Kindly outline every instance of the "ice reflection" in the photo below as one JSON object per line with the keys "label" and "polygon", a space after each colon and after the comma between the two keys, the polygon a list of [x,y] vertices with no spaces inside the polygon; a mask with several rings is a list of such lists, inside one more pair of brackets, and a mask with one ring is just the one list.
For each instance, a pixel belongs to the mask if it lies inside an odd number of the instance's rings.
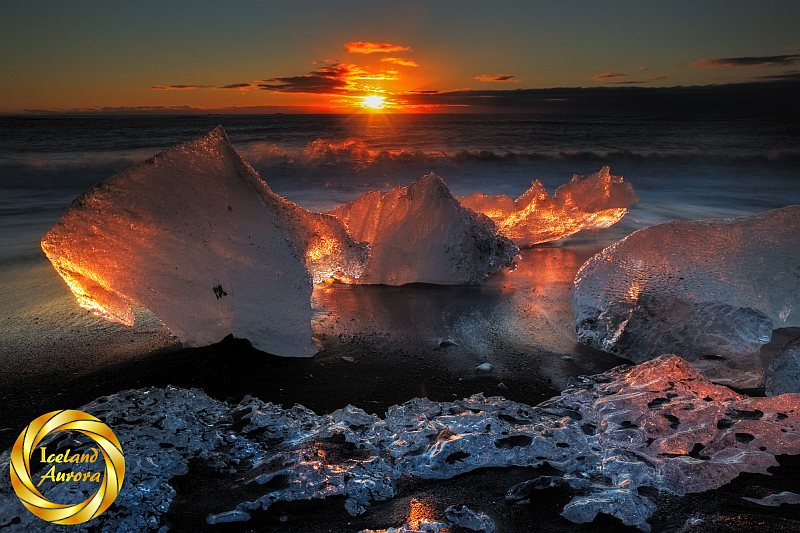
{"label": "ice reflection", "polygon": [[335,351],[352,340],[372,346],[375,351],[399,351],[416,354],[425,354],[456,372],[473,372],[475,364],[486,361],[491,362],[497,376],[504,379],[517,373],[534,371],[553,378],[553,384],[562,384],[569,375],[597,372],[619,362],[617,358],[580,346],[575,340],[572,318],[571,294],[574,277],[581,264],[597,249],[576,247],[545,247],[523,250],[518,270],[496,274],[481,286],[452,286],[408,285],[399,287],[346,285],[337,283],[316,285],[313,296],[315,316],[312,328],[326,350]]}

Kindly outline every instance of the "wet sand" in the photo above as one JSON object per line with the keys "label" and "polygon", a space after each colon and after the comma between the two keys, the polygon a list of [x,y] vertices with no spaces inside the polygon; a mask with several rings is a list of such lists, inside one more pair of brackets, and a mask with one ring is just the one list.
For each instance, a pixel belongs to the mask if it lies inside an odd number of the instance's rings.
{"label": "wet sand", "polygon": [[[47,410],[79,406],[99,396],[128,388],[168,385],[202,388],[214,397],[238,401],[245,393],[288,406],[299,402],[319,412],[329,412],[349,403],[382,414],[388,406],[419,396],[445,401],[483,392],[535,404],[559,392],[571,376],[602,372],[625,361],[577,344],[572,333],[570,290],[576,270],[599,246],[589,247],[542,247],[525,251],[516,271],[497,274],[481,286],[379,286],[319,285],[314,292],[313,332],[322,349],[314,358],[296,359],[275,357],[252,349],[245,340],[228,339],[208,347],[184,348],[149,313],[139,311],[134,328],[108,323],[77,307],[63,282],[44,260],[20,274],[6,277],[6,282],[27,296],[28,305],[15,309],[2,321],[7,340],[0,356],[0,374],[6,377],[0,386],[0,444],[8,446],[16,429]],[[487,361],[495,367],[489,374],[478,374],[474,367]]]}
{"label": "wet sand", "polygon": [[[5,450],[28,421],[49,410],[78,407],[98,397],[125,389],[152,386],[199,387],[217,399],[237,402],[247,394],[288,407],[298,402],[322,414],[350,404],[381,415],[389,406],[421,395],[444,402],[482,392],[534,405],[560,392],[571,376],[599,373],[626,361],[576,344],[572,330],[571,287],[575,272],[584,261],[603,246],[595,241],[574,240],[565,245],[526,249],[517,271],[496,275],[476,287],[319,285],[315,291],[313,332],[323,349],[312,359],[279,358],[254,350],[246,341],[229,338],[215,345],[184,349],[150,314],[139,311],[135,328],[109,324],[78,308],[62,282],[44,260],[4,277],[3,284],[26,294],[24,307],[4,302],[5,347],[0,355],[0,445]],[[531,505],[508,505],[503,497],[508,488],[537,474],[533,468],[485,469],[444,481],[405,480],[392,501],[379,503],[361,518],[347,516],[340,499],[277,505],[247,523],[222,526],[215,529],[321,532],[397,526],[410,519],[441,519],[445,506],[464,503],[493,517],[500,531],[625,530],[615,519],[603,518],[588,526],[575,526],[558,515],[570,495],[563,490],[542,492]],[[762,508],[739,499],[741,495],[758,497],[783,490],[798,490],[796,480],[800,470],[798,458],[785,458],[774,476],[744,475],[722,489],[683,498],[659,496],[664,505],[651,521],[657,531],[680,531],[691,517],[703,516],[705,522],[691,531],[791,531],[800,526],[800,512],[795,507]],[[175,483],[178,495],[166,521],[175,532],[207,529],[205,515],[225,510],[232,481],[198,464]],[[486,361],[494,365],[491,373],[476,373],[475,366]]]}

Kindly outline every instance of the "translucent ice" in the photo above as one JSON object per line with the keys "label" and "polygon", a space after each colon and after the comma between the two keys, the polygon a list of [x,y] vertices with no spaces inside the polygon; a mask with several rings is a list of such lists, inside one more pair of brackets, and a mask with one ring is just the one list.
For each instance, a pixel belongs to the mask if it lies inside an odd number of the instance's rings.
{"label": "translucent ice", "polygon": [[800,263],[796,257],[800,245],[800,206],[792,206],[747,217],[698,221],[675,221],[640,230],[600,252],[584,264],[576,276],[573,298],[576,332],[580,342],[640,362],[663,353],[674,353],[692,361],[708,377],[718,382],[741,387],[757,387],[763,385],[764,375],[759,356],[759,348],[770,340],[774,328],[800,325]]}
{"label": "translucent ice", "polygon": [[42,249],[82,306],[107,319],[129,325],[133,324],[132,304],[148,308],[186,345],[202,345],[219,341],[228,334],[249,339],[256,348],[279,355],[306,356],[314,353],[310,330],[312,277],[318,281],[339,272],[358,277],[367,251],[351,239],[337,220],[327,215],[311,213],[273,193],[253,169],[237,155],[221,127],[198,139],[182,143],[101,183],[84,193],[42,239]]}
{"label": "translucent ice", "polygon": [[540,181],[536,180],[526,192],[515,200],[503,195],[495,196],[478,193],[459,198],[462,204],[493,219],[498,225],[500,232],[522,247],[564,238],[582,230],[607,228],[619,221],[638,200],[631,185],[619,177],[610,175],[610,168],[606,166],[597,172],[586,176],[574,175],[570,182],[559,187],[551,198]]}
{"label": "translucent ice", "polygon": [[519,249],[506,238],[497,234],[495,224],[489,219],[461,206],[439,176],[431,173],[417,180],[407,187],[398,187],[386,192],[374,191],[366,193],[352,203],[340,207],[330,213],[342,221],[350,234],[358,241],[367,242],[370,246],[369,258],[361,278],[345,280],[355,283],[399,285],[410,283],[461,284],[479,283],[490,273],[512,265]]}
{"label": "translucent ice", "polygon": [[[775,455],[800,455],[800,393],[752,399],[710,382],[677,356],[662,356],[633,367],[624,366],[596,376],[582,377],[560,395],[535,406],[479,394],[450,403],[418,398],[389,408],[383,419],[352,406],[321,416],[298,404],[289,409],[248,396],[235,406],[211,398],[201,391],[170,388],[124,391],[80,407],[111,426],[126,449],[126,486],[112,507],[83,528],[119,531],[158,530],[177,495],[172,480],[177,476],[193,476],[193,466],[213,472],[215,487],[232,486],[229,497],[205,510],[206,514],[243,517],[254,510],[270,508],[276,502],[341,497],[349,514],[365,514],[371,502],[391,499],[401,478],[444,479],[482,468],[553,466],[561,476],[543,476],[511,488],[507,499],[518,503],[531,498],[531,491],[566,484],[576,492],[562,514],[574,522],[591,522],[599,512],[614,515],[626,524],[648,529],[647,519],[657,508],[649,496],[659,490],[678,495],[701,492],[723,486],[743,472],[764,473],[777,464]],[[15,500],[9,476],[0,476],[0,527],[7,524],[38,530],[43,523],[18,505],[4,504]],[[68,502],[69,484],[56,484],[51,500]],[[0,454],[0,470],[8,469],[9,453]],[[59,444],[80,452],[79,446],[66,442]],[[423,530],[418,522],[405,531]]]}

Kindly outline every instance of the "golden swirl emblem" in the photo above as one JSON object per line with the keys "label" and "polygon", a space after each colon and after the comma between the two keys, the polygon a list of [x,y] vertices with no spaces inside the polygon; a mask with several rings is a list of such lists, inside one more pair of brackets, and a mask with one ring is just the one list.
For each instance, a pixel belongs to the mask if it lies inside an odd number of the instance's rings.
{"label": "golden swirl emblem", "polygon": [[[36,516],[51,523],[67,525],[79,524],[94,518],[106,510],[116,499],[124,480],[125,463],[120,443],[109,427],[94,416],[78,410],[52,411],[37,418],[22,431],[12,448],[10,466],[11,482],[16,494],[26,508]],[[95,441],[105,461],[105,466],[101,480],[99,472],[91,476],[93,481],[99,481],[99,489],[91,496],[78,504],[63,504],[52,502],[45,498],[31,479],[31,458],[38,445],[47,435],[64,430],[76,431],[89,437]],[[72,463],[94,461],[98,457],[95,449],[93,460],[90,453],[70,457],[69,452],[48,456],[43,446],[40,450],[43,462]],[[50,479],[56,481],[54,465],[50,471]],[[89,474],[75,474],[75,481],[82,475],[86,481]],[[66,480],[72,480],[74,474],[68,472]],[[60,472],[58,482],[63,480]]]}

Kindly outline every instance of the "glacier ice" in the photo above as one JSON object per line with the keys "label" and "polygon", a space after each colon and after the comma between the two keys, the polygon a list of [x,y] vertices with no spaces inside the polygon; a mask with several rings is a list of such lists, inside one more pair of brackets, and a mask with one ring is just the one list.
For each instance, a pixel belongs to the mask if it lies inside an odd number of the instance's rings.
{"label": "glacier ice", "polygon": [[767,371],[765,388],[767,395],[772,396],[787,393],[800,393],[800,338],[795,338],[787,343],[778,353],[770,363]]}
{"label": "glacier ice", "polygon": [[574,175],[570,182],[557,188],[552,198],[541,182],[536,179],[528,190],[515,200],[505,195],[489,195],[477,193],[458,198],[464,206],[486,215],[497,223],[499,231],[520,246],[532,246],[536,244],[560,239],[587,229],[604,229],[618,222],[638,200],[632,186],[620,177],[611,175],[609,166],[605,166],[595,173],[584,176]]}
{"label": "glacier ice", "polygon": [[513,267],[518,248],[506,238],[498,234],[494,223],[486,217],[463,207],[452,195],[440,177],[431,172],[405,187],[397,187],[387,192],[373,191],[364,194],[351,203],[337,208],[330,213],[340,219],[351,235],[358,241],[368,242],[370,248],[369,257],[360,278],[343,279],[350,283],[400,285],[412,283],[451,284],[468,284],[481,282],[491,273],[506,267]]}
{"label": "glacier ice", "polygon": [[763,366],[759,357],[759,348],[770,340],[773,329],[800,325],[800,261],[796,258],[800,245],[800,205],[783,208],[741,218],[694,221],[675,221],[639,230],[595,255],[581,267],[575,279],[573,305],[576,333],[580,342],[639,362],[664,353],[675,353],[689,360],[713,381],[745,388],[762,386],[764,382]]}
{"label": "glacier ice", "polygon": [[[648,530],[647,518],[656,510],[652,489],[678,495],[706,491],[726,484],[743,472],[764,473],[777,463],[775,455],[800,455],[800,393],[753,399],[711,383],[680,357],[664,355],[633,367],[623,366],[595,376],[581,378],[559,395],[536,406],[478,394],[455,402],[438,402],[419,397],[389,408],[383,419],[351,405],[321,416],[300,405],[287,408],[246,396],[237,406],[213,399],[197,389],[153,388],[125,391],[98,399],[81,408],[111,425],[122,444],[126,454],[126,488],[108,511],[78,529],[98,528],[124,532],[158,528],[177,494],[171,479],[191,473],[190,463],[212,468],[216,480],[237,487],[232,499],[206,511],[214,515],[241,517],[279,502],[342,496],[349,514],[365,513],[371,502],[393,498],[399,478],[446,479],[484,467],[541,466],[546,463],[563,473],[561,477],[543,476],[510,490],[507,499],[518,502],[530,498],[530,492],[564,483],[575,493],[562,514],[573,522],[589,522],[599,513],[610,513],[629,525]],[[15,522],[21,530],[59,529],[34,517],[19,505],[5,504],[16,500],[8,476],[0,476],[0,526]],[[56,484],[48,494],[54,501],[69,501],[70,484]],[[9,450],[0,454],[0,470],[9,468]],[[80,443],[52,443],[81,451]]]}
{"label": "glacier ice", "polygon": [[311,283],[340,273],[358,277],[364,264],[367,248],[353,241],[336,219],[328,215],[312,213],[276,195],[231,146],[221,126],[201,138],[179,144],[91,188],[79,198],[41,240],[42,249],[82,306],[112,321],[133,325],[132,305],[148,308],[187,346],[215,343],[229,334],[248,339],[257,348],[281,356],[307,356],[316,352],[311,342]]}

